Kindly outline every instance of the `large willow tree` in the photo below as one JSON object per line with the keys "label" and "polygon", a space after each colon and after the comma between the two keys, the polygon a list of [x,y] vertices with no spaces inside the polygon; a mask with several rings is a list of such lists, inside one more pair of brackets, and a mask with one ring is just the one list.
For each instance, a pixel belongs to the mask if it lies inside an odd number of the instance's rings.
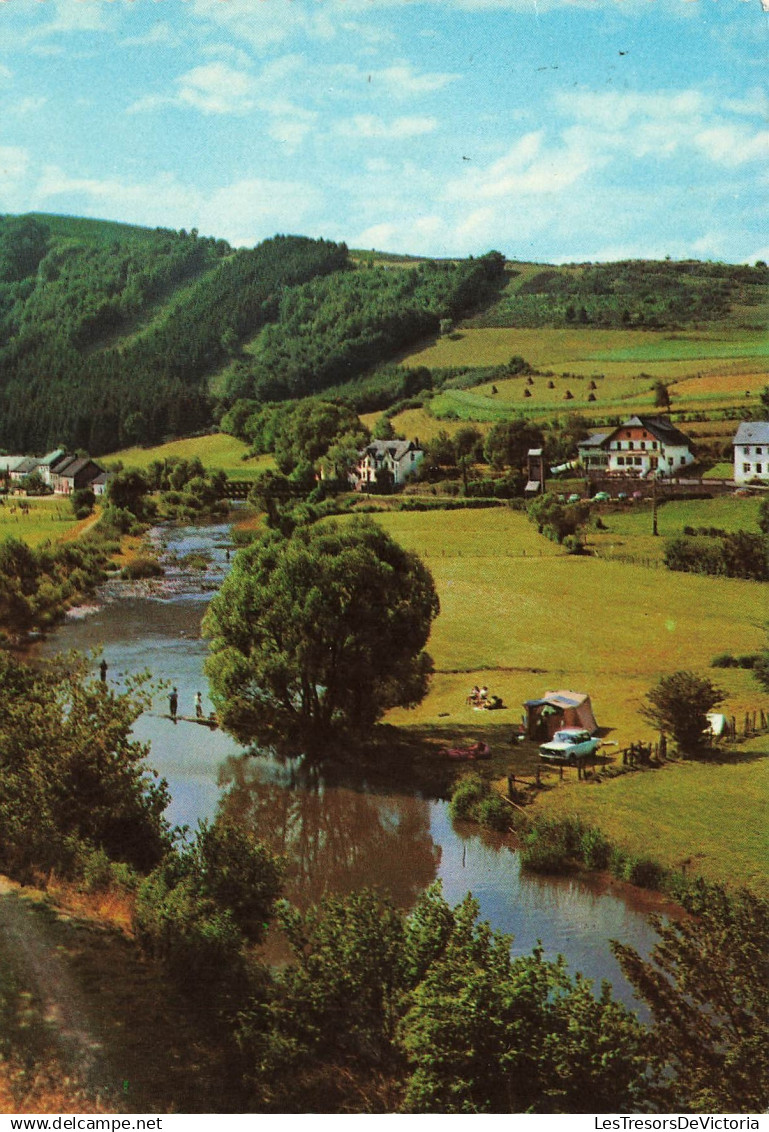
{"label": "large willow tree", "polygon": [[213,650],[207,664],[214,702],[224,726],[243,741],[299,740],[305,749],[324,743],[333,734],[368,731],[388,707],[416,705],[426,692],[430,661],[423,650],[439,606],[431,574],[416,556],[403,549],[372,521],[357,519],[345,524],[323,523],[297,528],[289,539],[273,531],[237,556],[233,569],[212,603],[203,625]]}

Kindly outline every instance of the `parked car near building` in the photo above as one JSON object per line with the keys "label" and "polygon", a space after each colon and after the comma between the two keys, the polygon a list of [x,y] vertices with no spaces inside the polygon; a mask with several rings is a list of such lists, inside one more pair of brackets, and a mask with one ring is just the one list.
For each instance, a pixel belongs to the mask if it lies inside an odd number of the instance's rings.
{"label": "parked car near building", "polygon": [[539,751],[542,759],[554,763],[574,764],[593,755],[601,744],[601,739],[592,738],[588,730],[573,728],[567,728],[556,732],[552,740],[540,746]]}

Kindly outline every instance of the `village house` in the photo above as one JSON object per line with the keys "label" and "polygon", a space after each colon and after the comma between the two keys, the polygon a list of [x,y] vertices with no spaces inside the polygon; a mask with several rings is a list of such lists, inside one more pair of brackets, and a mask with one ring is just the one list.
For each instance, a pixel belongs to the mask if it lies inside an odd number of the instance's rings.
{"label": "village house", "polygon": [[769,484],[769,421],[753,421],[751,422],[741,422],[733,441],[734,451],[734,481],[738,486],[756,481]]}
{"label": "village house", "polygon": [[651,476],[672,477],[695,460],[689,438],[664,417],[632,416],[611,432],[595,434],[579,444],[580,458],[587,471],[596,474],[621,475],[642,478]]}
{"label": "village house", "polygon": [[374,440],[358,453],[358,462],[350,477],[350,481],[356,490],[365,490],[372,485],[389,485],[398,486],[415,473],[425,454],[416,438],[412,441],[406,440]]}
{"label": "village house", "polygon": [[51,473],[51,484],[55,494],[68,495],[82,488],[90,487],[95,479],[103,473],[103,469],[89,458],[70,456],[52,466]]}

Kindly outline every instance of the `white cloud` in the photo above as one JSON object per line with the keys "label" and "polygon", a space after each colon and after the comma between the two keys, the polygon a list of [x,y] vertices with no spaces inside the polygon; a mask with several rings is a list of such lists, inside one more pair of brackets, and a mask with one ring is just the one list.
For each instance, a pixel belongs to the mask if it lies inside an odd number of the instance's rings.
{"label": "white cloud", "polygon": [[17,102],[6,107],[5,110],[6,115],[11,115],[15,117],[23,117],[36,112],[44,107],[49,101],[47,97],[43,96],[28,96],[21,99]]}
{"label": "white cloud", "polygon": [[340,121],[334,126],[334,132],[340,136],[352,139],[364,138],[370,139],[401,140],[430,133],[437,129],[438,121],[434,117],[420,116],[407,116],[396,118],[388,122],[375,115],[356,115],[351,119]]}
{"label": "white cloud", "polygon": [[459,78],[459,74],[446,72],[431,72],[417,73],[409,63],[401,62],[380,70],[370,72],[370,79],[373,85],[382,86],[389,92],[398,97],[410,97],[434,92],[442,89]]}
{"label": "white cloud", "polygon": [[11,193],[20,188],[20,184],[26,176],[30,164],[29,153],[25,148],[14,146],[0,146],[0,192],[5,200],[7,193]]}
{"label": "white cloud", "polygon": [[[41,208],[63,206],[57,203],[72,198],[78,199],[80,213],[149,226],[196,227],[200,232],[225,238],[235,245],[253,244],[279,231],[292,232],[310,222],[322,206],[323,196],[317,187],[306,182],[260,178],[244,178],[207,193],[181,182],[172,175],[164,174],[145,182],[132,182],[116,178],[76,177],[57,166],[47,166],[39,177],[32,195],[32,205]],[[27,168],[17,154],[17,173]],[[3,183],[2,153],[0,149],[0,189]]]}
{"label": "white cloud", "polygon": [[148,31],[141,35],[125,37],[121,42],[123,46],[131,47],[135,46],[148,47],[159,46],[176,47],[180,46],[182,41],[177,33],[167,23],[158,22]]}
{"label": "white cloud", "polygon": [[727,166],[737,166],[753,160],[769,161],[769,131],[761,131],[751,134],[744,128],[724,124],[700,131],[693,139],[694,143],[710,161]]}
{"label": "white cloud", "polygon": [[480,201],[487,200],[518,199],[522,196],[533,195],[538,197],[558,195],[571,188],[602,161],[580,144],[557,145],[549,149],[545,147],[545,131],[537,131],[525,135],[516,142],[504,156],[485,168],[471,169],[447,184],[444,195],[447,200]]}
{"label": "white cloud", "polygon": [[214,62],[195,68],[177,80],[178,90],[178,102],[195,108],[206,114],[241,114],[250,111],[254,105],[253,96],[254,82],[251,76],[220,62]]}

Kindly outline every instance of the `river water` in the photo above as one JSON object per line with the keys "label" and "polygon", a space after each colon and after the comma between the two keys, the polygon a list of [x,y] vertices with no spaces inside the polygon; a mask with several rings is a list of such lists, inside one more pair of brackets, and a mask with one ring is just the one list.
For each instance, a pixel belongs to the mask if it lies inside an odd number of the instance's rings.
{"label": "river water", "polygon": [[165,552],[180,559],[200,551],[210,559],[206,569],[195,573],[171,569],[162,583],[112,584],[94,609],[77,612],[38,649],[44,655],[74,649],[85,652],[102,648],[110,682],[119,688],[126,676],[149,670],[157,683],[151,708],[135,724],[136,737],[151,744],[150,762],[168,782],[171,795],[168,816],[173,824],[195,827],[200,819],[213,817],[220,806],[258,831],[259,836],[288,859],[285,896],[304,907],[329,892],[345,893],[364,887],[376,888],[405,910],[432,881],[441,880],[445,897],[454,905],[470,891],[478,898],[482,918],[514,937],[513,952],[526,954],[541,940],[547,958],[562,954],[571,968],[599,982],[607,978],[619,999],[638,1007],[610,951],[609,940],[620,939],[647,955],[657,937],[646,919],[646,896],[600,879],[544,878],[521,873],[517,854],[505,838],[451,822],[446,802],[398,789],[374,788],[364,782],[328,782],[291,761],[247,753],[224,732],[182,720],[174,724],[167,714],[170,686],[178,688],[180,716],[194,716],[195,693],[202,692],[205,715],[211,710],[203,668],[208,644],[200,637],[200,623],[208,601],[227,571],[229,530],[225,525],[200,528],[168,528],[154,533]]}

